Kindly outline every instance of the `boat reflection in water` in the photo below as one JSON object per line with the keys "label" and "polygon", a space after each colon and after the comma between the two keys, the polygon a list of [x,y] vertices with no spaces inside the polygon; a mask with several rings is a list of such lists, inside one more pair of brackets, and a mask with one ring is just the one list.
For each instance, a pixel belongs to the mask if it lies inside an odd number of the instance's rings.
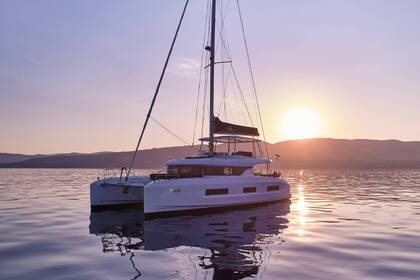
{"label": "boat reflection in water", "polygon": [[267,263],[267,258],[264,254],[264,247],[272,241],[273,237],[282,233],[287,227],[288,221],[286,217],[290,210],[289,203],[276,203],[270,205],[242,210],[223,212],[209,215],[183,216],[150,220],[144,220],[142,209],[128,209],[92,212],[90,218],[90,233],[101,237],[104,253],[113,252],[123,255],[131,254],[130,260],[139,278],[141,274],[133,260],[134,250],[159,250],[184,246],[203,248],[211,253],[194,256],[202,269],[213,269],[213,279],[240,279],[256,275],[261,265]]}

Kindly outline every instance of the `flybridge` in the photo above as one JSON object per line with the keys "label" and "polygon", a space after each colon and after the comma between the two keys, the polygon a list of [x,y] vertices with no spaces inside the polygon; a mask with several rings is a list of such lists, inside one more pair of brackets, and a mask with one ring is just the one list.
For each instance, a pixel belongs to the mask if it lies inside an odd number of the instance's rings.
{"label": "flybridge", "polygon": [[258,164],[265,164],[270,163],[269,159],[261,157],[246,157],[242,156],[222,155],[218,155],[210,158],[208,157],[194,157],[179,159],[170,160],[165,163],[166,166],[185,165],[208,166],[229,166],[248,167],[252,167]]}

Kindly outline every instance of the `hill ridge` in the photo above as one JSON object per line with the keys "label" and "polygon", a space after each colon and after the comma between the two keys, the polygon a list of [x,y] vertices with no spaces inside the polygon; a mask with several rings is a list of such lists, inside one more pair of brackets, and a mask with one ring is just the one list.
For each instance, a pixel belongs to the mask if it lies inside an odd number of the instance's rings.
{"label": "hill ridge", "polygon": [[[271,158],[275,158],[276,153],[280,155],[279,159],[274,160],[273,165],[277,168],[420,168],[420,141],[403,141],[395,139],[380,140],[372,139],[345,139],[323,138],[314,138],[310,139],[288,140],[271,144],[267,143]],[[127,165],[132,154],[130,151],[116,152],[77,153],[44,155],[31,155],[16,154],[15,159],[23,159],[11,162],[11,153],[0,153],[0,168],[120,168]],[[152,148],[139,151],[135,164],[135,168],[147,168],[154,169],[161,168],[166,161],[170,159],[194,155],[199,146],[174,146],[172,147]],[[2,155],[7,155],[9,161],[2,161]],[[222,152],[226,148],[221,146],[218,150]]]}

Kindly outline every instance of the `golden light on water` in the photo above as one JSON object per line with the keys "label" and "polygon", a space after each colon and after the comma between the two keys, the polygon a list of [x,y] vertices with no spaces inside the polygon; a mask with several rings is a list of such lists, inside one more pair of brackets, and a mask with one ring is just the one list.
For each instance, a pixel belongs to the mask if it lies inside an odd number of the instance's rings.
{"label": "golden light on water", "polygon": [[297,207],[301,218],[305,218],[304,217],[307,213],[308,210],[305,203],[305,199],[303,189],[303,187],[299,186],[298,188],[299,194],[299,198],[297,203]]}
{"label": "golden light on water", "polygon": [[306,205],[305,201],[304,188],[302,185],[298,185],[297,189],[298,191],[298,199],[296,203],[297,214],[298,216],[299,227],[297,230],[297,234],[301,237],[305,235],[305,226],[307,221],[306,219],[306,215],[308,211],[307,205]]}
{"label": "golden light on water", "polygon": [[306,215],[308,210],[305,203],[304,190],[302,186],[298,186],[299,198],[297,202],[297,208],[299,215],[299,220],[301,225],[307,224],[306,223],[305,215]]}
{"label": "golden light on water", "polygon": [[281,132],[283,138],[290,139],[300,139],[311,138],[319,136],[321,126],[320,121],[318,115],[314,111],[309,108],[301,107],[288,112],[284,117],[282,121]]}

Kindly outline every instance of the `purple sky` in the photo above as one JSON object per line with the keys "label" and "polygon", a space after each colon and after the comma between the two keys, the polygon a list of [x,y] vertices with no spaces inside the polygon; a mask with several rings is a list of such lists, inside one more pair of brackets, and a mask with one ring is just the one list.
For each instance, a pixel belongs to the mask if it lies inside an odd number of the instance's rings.
{"label": "purple sky", "polygon": [[[133,149],[136,141],[157,81],[184,2],[180,0],[106,1],[41,1],[2,0],[0,4],[0,152],[41,153],[115,151]],[[282,141],[281,121],[285,114],[294,108],[302,106],[310,108],[319,115],[321,126],[320,137],[420,140],[420,1],[316,1],[240,0],[245,22],[267,137],[270,142]],[[200,60],[206,1],[192,0],[187,13],[153,116],[188,141],[192,140],[197,82],[197,68]],[[234,63],[246,93],[251,96],[248,72],[241,40],[235,0],[231,0],[226,23]],[[148,131],[142,148],[183,144],[153,123]],[[232,114],[232,121],[241,122],[239,114]]]}

